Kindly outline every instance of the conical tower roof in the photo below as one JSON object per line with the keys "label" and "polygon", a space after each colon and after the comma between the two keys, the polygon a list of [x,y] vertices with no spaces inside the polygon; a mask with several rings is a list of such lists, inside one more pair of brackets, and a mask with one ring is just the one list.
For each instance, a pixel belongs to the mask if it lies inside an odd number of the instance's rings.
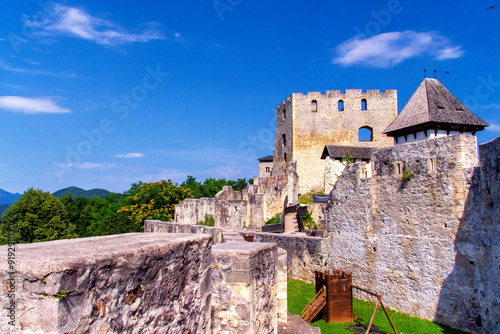
{"label": "conical tower roof", "polygon": [[488,124],[475,115],[469,110],[436,79],[425,78],[410,99],[396,119],[391,123],[383,133],[393,137],[424,130],[431,129],[440,129],[453,131],[472,132],[483,130]]}

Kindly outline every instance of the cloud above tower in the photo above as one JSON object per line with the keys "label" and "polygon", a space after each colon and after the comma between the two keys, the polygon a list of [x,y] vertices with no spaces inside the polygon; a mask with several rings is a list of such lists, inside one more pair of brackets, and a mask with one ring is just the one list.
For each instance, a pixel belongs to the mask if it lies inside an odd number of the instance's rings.
{"label": "cloud above tower", "polygon": [[345,41],[333,49],[334,56],[332,63],[344,66],[362,65],[371,67],[384,68],[392,67],[401,63],[406,60],[427,55],[432,57],[436,60],[442,60],[460,58],[464,53],[461,46],[453,45],[449,39],[437,32],[396,31],[392,32],[384,33],[369,37],[365,37],[360,35]]}

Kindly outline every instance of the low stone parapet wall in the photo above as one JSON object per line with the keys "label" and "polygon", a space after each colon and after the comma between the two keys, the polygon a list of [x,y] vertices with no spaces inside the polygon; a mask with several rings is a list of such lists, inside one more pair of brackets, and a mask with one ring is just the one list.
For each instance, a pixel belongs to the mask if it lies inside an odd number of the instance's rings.
{"label": "low stone parapet wall", "polygon": [[281,248],[287,251],[287,266],[288,278],[300,280],[314,284],[315,279],[314,272],[317,270],[324,270],[328,264],[327,259],[329,252],[329,244],[328,240],[320,237],[310,237],[303,234],[289,235],[291,234],[255,233],[254,238],[255,242],[269,242],[276,243]]}
{"label": "low stone parapet wall", "polygon": [[212,249],[214,260],[212,274],[213,285],[212,302],[212,328],[214,333],[276,333],[278,325],[278,307],[277,292],[278,282],[277,271],[278,253],[276,244],[268,243],[251,243],[243,241],[235,241],[216,245]]}
{"label": "low stone parapet wall", "polygon": [[[105,333],[109,332],[124,333],[154,332],[159,333],[209,333],[211,326],[210,302],[211,290],[212,239],[210,235],[162,234],[138,233],[110,236],[16,245],[15,270],[15,306],[16,328],[7,324],[7,308],[10,304],[6,285],[2,284],[0,299],[0,333]],[[8,267],[7,261],[0,261],[0,280],[5,283],[13,269]],[[1,246],[0,252],[7,255],[7,246]]]}
{"label": "low stone parapet wall", "polygon": [[180,233],[203,234],[211,234],[215,243],[219,243],[224,242],[223,233],[224,229],[203,225],[199,225],[183,224],[172,222],[166,222],[158,220],[145,220],[144,225],[144,231],[147,233]]}

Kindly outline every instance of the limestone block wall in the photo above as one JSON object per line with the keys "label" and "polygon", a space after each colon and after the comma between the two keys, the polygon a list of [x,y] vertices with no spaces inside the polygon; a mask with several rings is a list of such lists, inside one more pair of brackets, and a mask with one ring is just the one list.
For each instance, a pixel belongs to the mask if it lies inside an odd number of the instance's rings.
{"label": "limestone block wall", "polygon": [[333,188],[337,180],[342,173],[346,165],[340,161],[332,159],[329,157],[325,157],[324,184],[324,193],[329,194]]}
{"label": "limestone block wall", "polygon": [[300,280],[313,284],[315,283],[314,271],[318,270],[324,270],[328,265],[329,248],[330,246],[328,240],[320,237],[311,237],[303,235],[276,234],[272,233],[256,233],[253,238],[257,242],[271,242],[276,244],[287,252],[287,264],[288,278]]}
{"label": "limestone block wall", "polygon": [[216,207],[216,198],[201,198],[199,199],[187,199],[176,205],[174,211],[174,221],[183,224],[195,224],[200,221],[204,220],[205,215],[211,215],[215,217]]}
{"label": "limestone block wall", "polygon": [[[442,303],[442,294],[445,284],[456,266],[457,236],[462,225],[460,209],[464,198],[469,198],[473,167],[477,161],[475,136],[459,135],[378,149],[373,153],[371,178],[360,178],[361,164],[351,164],[347,166],[330,195],[326,229],[330,244],[329,267],[353,272],[353,283],[384,294],[384,302],[390,307],[421,318],[442,320],[453,317],[457,310]],[[404,182],[398,168],[412,170],[410,182]],[[464,327],[463,323],[445,321],[453,327]],[[434,159],[436,169],[431,168],[430,159]],[[453,298],[463,299],[459,291]]]}
{"label": "limestone block wall", "polygon": [[[126,333],[147,332],[170,333],[198,333],[209,332],[211,325],[210,318],[212,239],[207,235],[176,235],[141,233],[18,245],[16,255],[16,328],[11,327],[2,319],[0,326],[1,333],[82,333],[113,332]],[[6,307],[9,303],[6,290],[6,285],[2,284],[0,299],[0,317],[7,320]],[[3,283],[8,275],[7,261],[0,261],[0,278]],[[1,246],[0,251],[7,255],[7,246]]]}
{"label": "limestone block wall", "polygon": [[226,186],[213,198],[187,199],[176,205],[175,210],[174,221],[180,224],[194,224],[205,219],[205,215],[212,215],[214,218],[214,226],[222,228],[229,228],[237,230],[241,230],[245,225],[245,220],[247,217],[247,202],[242,199],[242,193],[233,190],[231,186]]}
{"label": "limestone block wall", "polygon": [[199,225],[183,224],[172,222],[165,222],[158,220],[145,220],[144,225],[144,232],[149,233],[183,233],[204,234],[208,234],[212,236],[214,243],[220,243],[224,242],[223,234],[224,230],[220,228],[212,227],[203,225]]}
{"label": "limestone block wall", "polygon": [[[360,89],[347,90],[342,94],[338,91],[326,91],[324,95],[319,92],[311,92],[305,95],[294,93],[279,105],[276,111],[276,121],[275,148],[273,160],[273,174],[279,174],[285,172],[287,163],[297,161],[297,172],[300,178],[299,192],[303,194],[312,190],[324,190],[324,179],[325,161],[320,158],[325,145],[343,145],[376,147],[393,146],[394,140],[382,133],[385,129],[397,116],[397,93],[394,89],[381,92],[377,90],[369,90],[364,93]],[[372,129],[372,141],[360,141],[358,137],[358,130],[363,127],[368,127]],[[343,101],[343,110],[339,110],[338,105],[339,101]],[[366,110],[362,110],[362,100],[366,101]]]}
{"label": "limestone block wall", "polygon": [[278,279],[276,269],[278,258],[277,245],[268,243],[250,243],[243,241],[234,241],[213,246],[213,263],[212,278],[213,282],[212,305],[212,328],[214,333],[272,333],[277,331],[278,320],[277,295]]}
{"label": "limestone block wall", "polygon": [[474,333],[500,333],[500,305],[499,301],[500,291],[500,137],[490,142],[479,146],[480,156],[480,167],[474,168],[470,189],[465,199],[465,209],[459,224],[455,239],[454,246],[455,257],[453,270],[446,278],[441,290],[435,320],[457,327],[459,323],[461,328]]}
{"label": "limestone block wall", "polygon": [[307,206],[307,211],[312,214],[311,215],[311,216],[317,225],[319,230],[324,229],[326,217],[327,213],[326,212],[327,203],[308,203]]}
{"label": "limestone block wall", "polygon": [[246,218],[247,226],[262,226],[265,222],[283,211],[286,199],[287,199],[289,185],[287,175],[279,175],[281,176],[276,176],[261,178],[254,178],[254,184],[249,186],[243,193],[243,199],[247,201],[248,205],[247,217]]}

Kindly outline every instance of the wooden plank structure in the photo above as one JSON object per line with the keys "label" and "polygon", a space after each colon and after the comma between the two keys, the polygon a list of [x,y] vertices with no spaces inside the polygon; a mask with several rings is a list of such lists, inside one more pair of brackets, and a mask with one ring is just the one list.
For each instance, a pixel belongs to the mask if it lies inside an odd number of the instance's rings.
{"label": "wooden plank structure", "polygon": [[321,288],[316,294],[313,298],[304,308],[301,313],[301,317],[307,322],[310,323],[326,305],[326,290],[325,288]]}
{"label": "wooden plank structure", "polygon": [[328,270],[324,273],[319,271],[315,271],[316,291],[320,287],[325,286],[327,293],[327,303],[326,308],[323,313],[323,320],[328,323],[341,322],[353,322],[354,316],[352,298],[352,274],[344,272],[340,270],[334,270],[331,274]]}
{"label": "wooden plank structure", "polygon": [[314,298],[306,305],[302,311],[302,318],[309,323],[323,310],[323,318],[327,323],[342,322],[354,322],[353,299],[352,289],[354,288],[369,294],[377,298],[377,303],[371,319],[367,329],[366,334],[370,332],[372,326],[379,306],[382,308],[395,334],[397,334],[397,331],[387,312],[383,303],[381,294],[377,294],[352,284],[352,274],[344,272],[340,270],[334,270],[333,273],[325,272],[315,271],[315,280],[316,294]]}

